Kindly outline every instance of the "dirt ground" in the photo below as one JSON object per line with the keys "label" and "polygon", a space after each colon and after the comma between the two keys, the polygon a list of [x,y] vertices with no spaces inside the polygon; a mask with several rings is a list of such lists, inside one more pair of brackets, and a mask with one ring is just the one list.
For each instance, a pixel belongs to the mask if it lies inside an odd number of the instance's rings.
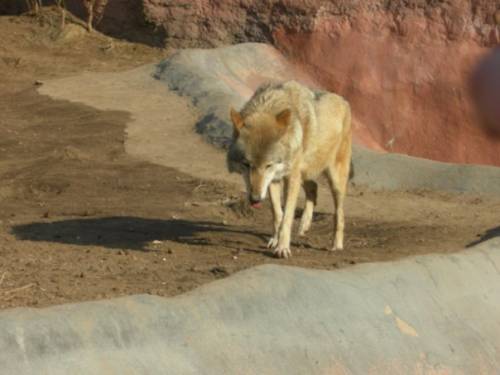
{"label": "dirt ground", "polygon": [[167,51],[110,39],[99,34],[89,35],[79,27],[71,26],[61,35],[54,12],[48,10],[38,17],[0,17],[0,114],[0,308],[23,306],[40,306],[142,293],[170,296],[190,290],[200,285],[255,265],[269,263],[328,269],[345,267],[364,262],[385,261],[418,254],[459,251],[471,244],[500,234],[500,198],[430,192],[373,192],[357,187],[351,187],[347,203],[346,251],[327,252],[331,239],[332,215],[319,210],[308,238],[294,240],[291,260],[280,260],[272,257],[265,247],[270,231],[271,216],[268,209],[252,210],[240,201],[240,187],[217,179],[207,180],[133,158],[124,152],[125,127],[130,118],[127,112],[101,111],[83,105],[52,99],[37,93],[36,88],[43,80],[76,74],[85,71],[118,71],[157,61],[167,55]]}

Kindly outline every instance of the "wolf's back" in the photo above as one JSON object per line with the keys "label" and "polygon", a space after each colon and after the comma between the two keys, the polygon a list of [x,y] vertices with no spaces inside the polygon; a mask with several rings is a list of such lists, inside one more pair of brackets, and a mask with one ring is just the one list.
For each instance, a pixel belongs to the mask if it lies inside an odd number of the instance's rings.
{"label": "wolf's back", "polygon": [[295,81],[288,81],[281,83],[265,83],[258,88],[248,102],[244,106],[241,111],[241,116],[246,117],[256,112],[278,113],[285,109],[292,108],[296,110],[300,113],[305,105],[313,103],[314,97],[314,93],[307,87]]}

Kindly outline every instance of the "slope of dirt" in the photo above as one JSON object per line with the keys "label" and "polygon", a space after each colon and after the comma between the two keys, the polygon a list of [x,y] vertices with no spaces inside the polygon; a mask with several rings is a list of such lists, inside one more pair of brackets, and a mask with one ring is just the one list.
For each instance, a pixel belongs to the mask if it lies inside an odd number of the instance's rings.
{"label": "slope of dirt", "polygon": [[[272,263],[331,269],[377,260],[389,260],[415,254],[456,251],[473,242],[498,235],[500,201],[484,197],[428,193],[375,193],[351,189],[347,203],[347,251],[331,253],[325,251],[330,245],[331,214],[319,209],[310,237],[294,241],[294,257],[286,261],[271,258],[265,248],[265,240],[270,232],[268,210],[251,211],[239,201],[241,186],[216,179],[204,179],[141,160],[128,154],[125,149],[125,126],[131,119],[130,113],[120,111],[101,111],[84,105],[51,99],[36,92],[34,82],[90,71],[115,71],[161,60],[165,51],[115,41],[100,35],[87,35],[75,26],[70,46],[62,42],[57,31],[58,19],[50,12],[45,12],[41,18],[0,18],[0,30],[3,40],[0,50],[0,78],[4,84],[0,86],[0,242],[0,307],[38,306],[140,293],[173,295],[256,264]],[[166,94],[165,105],[171,115],[185,110],[184,104]],[[198,148],[191,152],[207,152],[200,157],[210,163],[214,151]]]}

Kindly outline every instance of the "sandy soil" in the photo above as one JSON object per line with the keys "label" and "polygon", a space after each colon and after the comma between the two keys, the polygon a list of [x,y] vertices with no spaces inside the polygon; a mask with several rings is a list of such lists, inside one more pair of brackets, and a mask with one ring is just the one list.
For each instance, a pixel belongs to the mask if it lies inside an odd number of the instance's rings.
{"label": "sandy soil", "polygon": [[[81,104],[52,99],[37,92],[37,83],[89,71],[116,72],[158,61],[169,52],[115,40],[97,34],[88,35],[78,27],[71,25],[63,35],[57,30],[58,21],[50,11],[39,17],[0,17],[0,80],[0,308],[23,306],[41,306],[139,293],[147,293],[168,296],[184,292],[202,284],[258,264],[271,263],[328,269],[334,269],[362,262],[385,261],[418,254],[459,251],[471,243],[499,234],[500,199],[430,192],[411,192],[377,193],[351,187],[347,203],[346,251],[332,253],[325,251],[330,245],[331,214],[320,207],[309,238],[294,240],[294,255],[289,261],[272,258],[265,247],[271,220],[269,210],[252,210],[240,201],[241,186],[223,178],[226,172],[222,169],[213,179],[166,166],[168,162],[154,163],[126,150],[126,126],[132,121],[141,121],[125,111],[101,110]],[[165,105],[171,113],[186,113],[190,106],[173,96],[165,95]],[[197,159],[209,162],[222,156],[208,147],[196,147]],[[179,165],[172,153],[171,166]],[[172,142],[179,143],[180,137],[173,137]]]}

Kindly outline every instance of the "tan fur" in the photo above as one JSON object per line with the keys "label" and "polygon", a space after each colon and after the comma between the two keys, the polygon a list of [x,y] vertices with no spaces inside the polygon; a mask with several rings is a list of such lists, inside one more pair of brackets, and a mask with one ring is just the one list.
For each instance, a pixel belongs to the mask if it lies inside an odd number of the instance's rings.
{"label": "tan fur", "polygon": [[[231,109],[231,116],[235,130],[235,137],[228,153],[228,163],[229,169],[243,174],[247,182],[249,198],[253,202],[259,202],[269,192],[273,208],[274,234],[269,243],[276,255],[287,258],[290,254],[290,241],[292,224],[298,196],[302,185],[306,193],[306,204],[299,228],[299,234],[304,235],[310,227],[317,198],[317,185],[315,181],[323,174],[327,177],[335,203],[334,224],[334,250],[343,248],[344,217],[343,204],[348,182],[351,157],[351,117],[349,104],[341,97],[333,93],[313,91],[293,80],[279,85],[268,85],[260,87],[239,113]],[[281,205],[281,193],[283,182],[286,187],[285,207],[284,214]]]}

